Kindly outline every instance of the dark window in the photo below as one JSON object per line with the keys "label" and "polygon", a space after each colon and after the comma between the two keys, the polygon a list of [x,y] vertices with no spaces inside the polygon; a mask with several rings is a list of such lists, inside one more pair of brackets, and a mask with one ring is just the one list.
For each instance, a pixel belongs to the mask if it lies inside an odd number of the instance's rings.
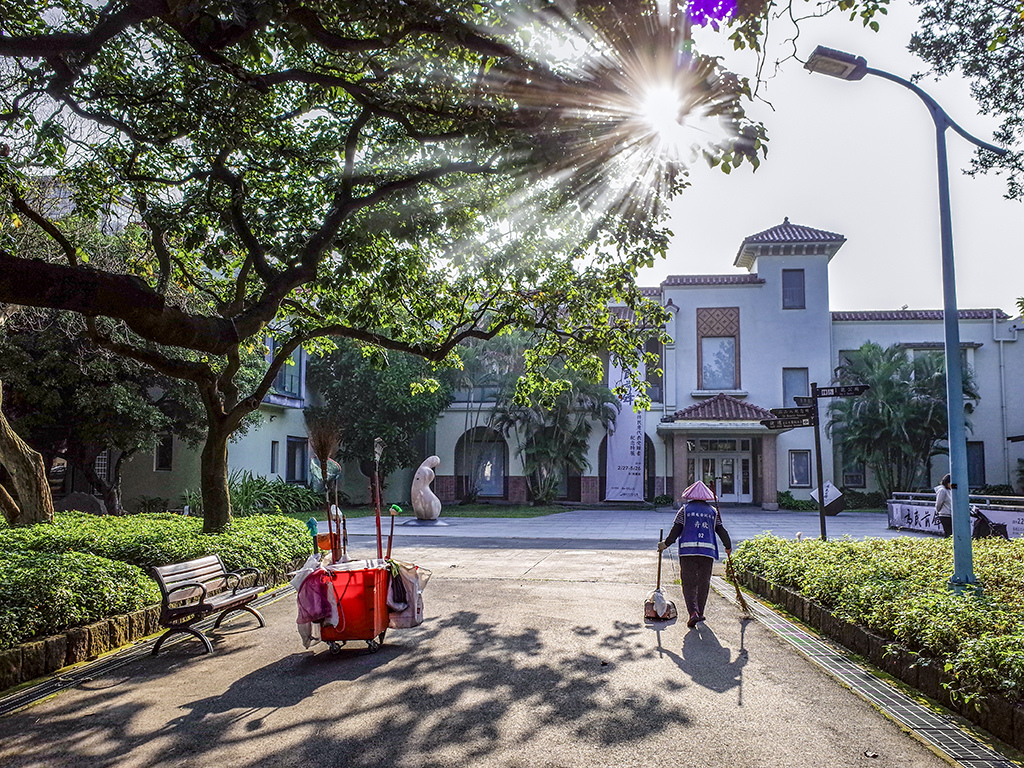
{"label": "dark window", "polygon": [[703,337],[701,341],[702,377],[701,388],[705,390],[732,390],[737,388],[736,341],[734,337]]}
{"label": "dark window", "polygon": [[154,470],[169,472],[173,470],[173,436],[169,434],[161,437],[161,441],[157,446],[154,453]]}
{"label": "dark window", "polygon": [[307,479],[307,438],[289,436],[287,440],[286,475],[286,481],[293,483],[305,483]]}
{"label": "dark window", "polygon": [[864,462],[850,460],[844,463],[843,472],[843,486],[851,488],[862,488],[866,487],[866,474]]}
{"label": "dark window", "polygon": [[986,485],[984,445],[983,441],[967,441],[967,453],[968,487],[973,489]]}
{"label": "dark window", "polygon": [[279,473],[279,441],[271,441],[270,470],[271,473]]}
{"label": "dark window", "polygon": [[809,377],[807,368],[783,368],[783,403],[785,407],[793,407],[795,404],[794,396],[807,396],[810,394],[808,381]]}
{"label": "dark window", "polygon": [[782,272],[782,305],[783,309],[805,309],[805,293],[804,270],[800,269],[790,270],[783,269]]}
{"label": "dark window", "polygon": [[[297,398],[302,397],[302,370],[303,350],[300,348],[295,350],[279,369],[274,381],[273,388],[279,394]],[[272,360],[277,350],[277,345],[271,340],[269,345],[271,352],[270,359]]]}
{"label": "dark window", "polygon": [[789,487],[802,488],[811,486],[811,452],[808,450],[789,450]]}
{"label": "dark window", "polygon": [[646,370],[646,380],[649,385],[648,394],[653,402],[659,402],[663,401],[663,376],[660,371],[663,367],[663,361],[662,346],[659,340],[655,339],[651,339],[646,342],[645,349],[645,353],[657,355],[657,362],[653,363],[647,363]]}

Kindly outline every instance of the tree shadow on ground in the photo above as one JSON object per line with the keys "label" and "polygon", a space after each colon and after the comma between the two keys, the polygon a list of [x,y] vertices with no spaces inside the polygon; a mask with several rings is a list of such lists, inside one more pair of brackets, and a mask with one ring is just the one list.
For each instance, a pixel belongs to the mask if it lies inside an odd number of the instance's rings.
{"label": "tree shadow on ground", "polygon": [[[374,655],[357,648],[334,656],[323,649],[288,654],[239,676],[220,694],[190,698],[186,692],[176,707],[163,706],[172,716],[156,724],[146,696],[146,677],[165,674],[192,660],[190,655],[156,664],[141,663],[129,686],[107,687],[57,703],[45,727],[31,732],[31,711],[6,719],[5,725],[19,731],[18,743],[0,753],[10,768],[33,766],[166,766],[228,764],[269,767],[326,764],[362,768],[407,764],[427,768],[483,762],[511,765],[554,735],[584,749],[633,743],[688,723],[688,715],[663,692],[650,690],[641,679],[623,681],[624,665],[656,657],[639,622],[615,622],[606,630],[583,624],[560,629],[510,628],[469,609],[401,633]],[[245,662],[241,644],[217,663]]]}

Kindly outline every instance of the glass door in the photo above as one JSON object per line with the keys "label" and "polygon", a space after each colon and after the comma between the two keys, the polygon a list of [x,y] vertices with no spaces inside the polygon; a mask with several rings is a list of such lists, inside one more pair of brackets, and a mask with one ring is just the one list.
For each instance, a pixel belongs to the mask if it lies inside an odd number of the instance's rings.
{"label": "glass door", "polygon": [[752,499],[752,486],[750,473],[751,463],[750,455],[703,455],[700,460],[701,480],[714,491],[719,501],[727,503],[750,503]]}

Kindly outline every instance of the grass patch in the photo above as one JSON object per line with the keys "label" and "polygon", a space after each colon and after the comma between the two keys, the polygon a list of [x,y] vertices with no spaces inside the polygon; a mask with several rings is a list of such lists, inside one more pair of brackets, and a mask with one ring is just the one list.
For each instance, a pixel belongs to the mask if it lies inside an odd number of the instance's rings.
{"label": "grass patch", "polygon": [[1024,699],[1024,559],[1024,540],[985,539],[973,542],[975,573],[984,590],[982,595],[953,595],[946,586],[953,571],[952,542],[948,539],[911,538],[822,541],[810,538],[799,542],[767,535],[742,542],[733,555],[737,567],[797,591],[828,608],[838,616],[900,642],[922,656],[937,661],[954,678],[955,694],[969,700],[984,693],[995,693],[1017,703]]}

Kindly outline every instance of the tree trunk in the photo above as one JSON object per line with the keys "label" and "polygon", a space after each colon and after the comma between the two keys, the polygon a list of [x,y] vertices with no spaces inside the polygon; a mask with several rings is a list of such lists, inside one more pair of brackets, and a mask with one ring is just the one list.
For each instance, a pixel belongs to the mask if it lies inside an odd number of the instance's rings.
{"label": "tree trunk", "polygon": [[210,426],[201,456],[201,467],[200,472],[204,522],[203,533],[223,532],[231,525],[231,507],[228,486],[228,440],[232,432],[221,423],[216,423],[210,418]]}
{"label": "tree trunk", "polygon": [[[1,503],[11,526],[25,526],[52,521],[54,512],[52,498],[42,456],[27,445],[14,431],[0,409],[0,462],[5,466],[11,477],[11,484],[18,497],[16,508],[18,513],[11,516],[15,511],[12,507],[13,499],[5,493],[6,499]],[[2,382],[0,382],[0,406],[2,406]]]}

